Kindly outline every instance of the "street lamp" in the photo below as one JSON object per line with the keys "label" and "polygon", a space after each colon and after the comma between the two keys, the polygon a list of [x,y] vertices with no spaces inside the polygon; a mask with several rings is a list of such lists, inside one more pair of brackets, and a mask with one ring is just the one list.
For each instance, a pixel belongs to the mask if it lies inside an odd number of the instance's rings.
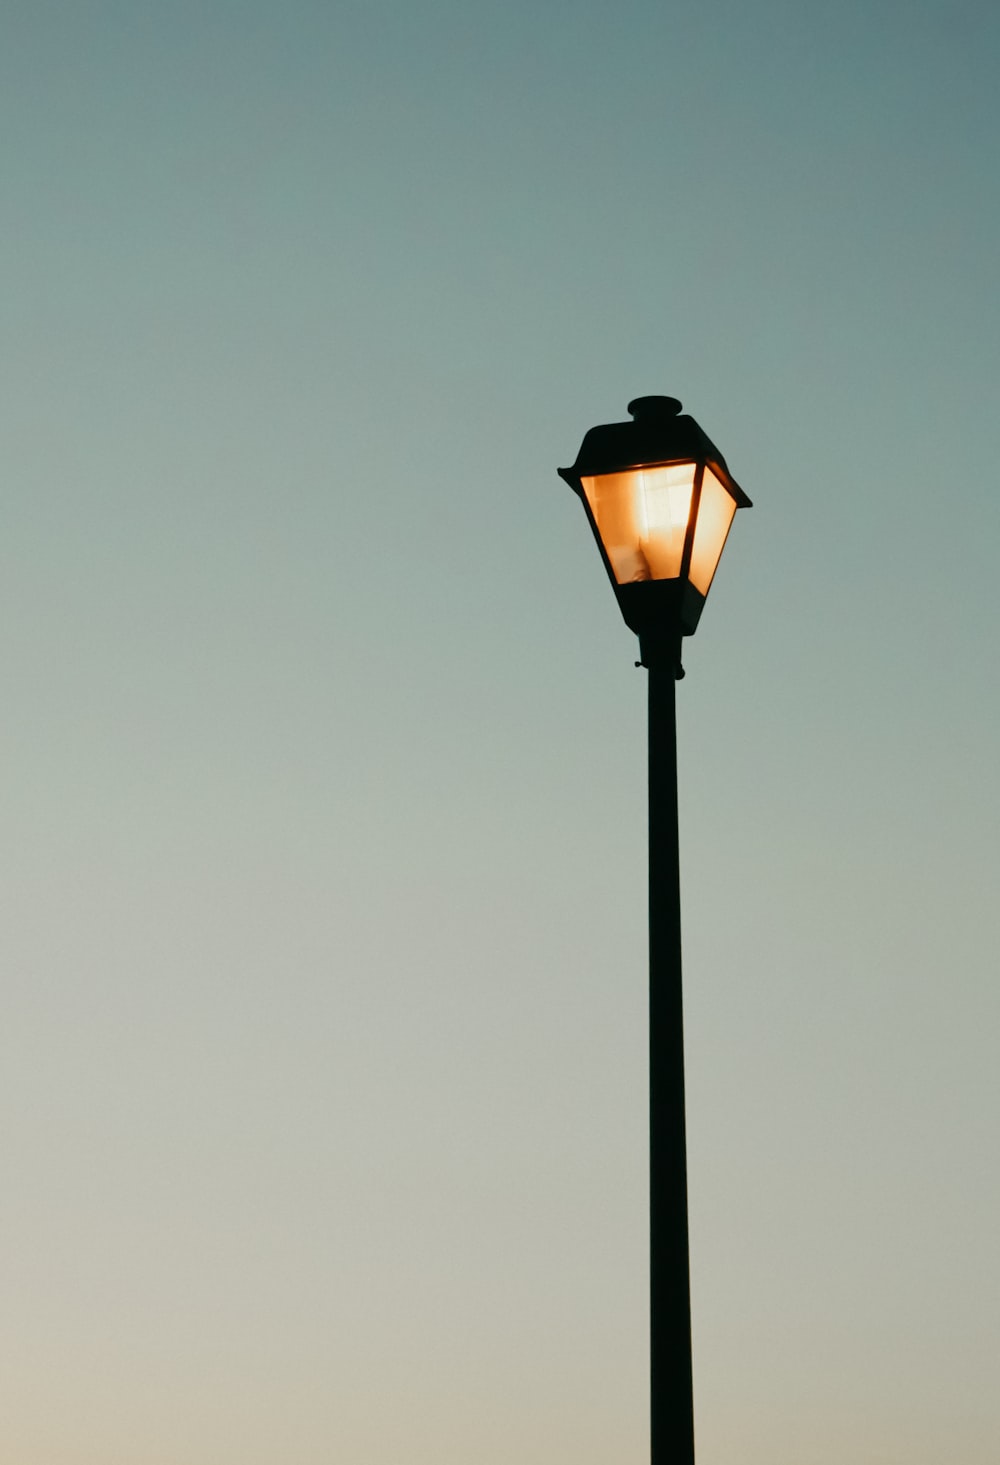
{"label": "street lamp", "polygon": [[685,1120],[675,693],[675,681],[683,676],[680,642],[696,628],[736,510],[751,502],[730,474],[722,455],[676,399],[653,395],[629,403],[632,422],[597,426],[586,433],[573,468],[557,470],[582,500],[625,621],[639,637],[640,662],[648,671],[649,839],[649,957],[651,1465],[694,1465],[694,1448]]}

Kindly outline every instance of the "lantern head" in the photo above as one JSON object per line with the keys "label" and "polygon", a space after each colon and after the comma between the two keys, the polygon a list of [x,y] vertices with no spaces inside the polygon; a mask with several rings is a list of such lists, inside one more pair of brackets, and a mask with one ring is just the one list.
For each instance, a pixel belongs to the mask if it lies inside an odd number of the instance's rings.
{"label": "lantern head", "polygon": [[721,454],[691,416],[681,415],[681,402],[669,397],[655,396],[635,399],[627,407],[634,421],[597,426],[586,433],[574,467],[557,471],[581,498],[626,622],[639,637],[642,663],[663,651],[679,657],[680,638],[695,631],[737,507],[750,507],[751,501],[732,477]]}

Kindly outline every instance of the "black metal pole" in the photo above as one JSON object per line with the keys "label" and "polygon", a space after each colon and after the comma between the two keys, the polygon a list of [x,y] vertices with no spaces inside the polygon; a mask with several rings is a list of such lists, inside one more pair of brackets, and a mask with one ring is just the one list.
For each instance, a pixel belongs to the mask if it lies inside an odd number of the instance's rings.
{"label": "black metal pole", "polygon": [[685,1119],[675,687],[680,668],[676,647],[666,646],[643,658],[648,668],[649,840],[649,920],[650,1222],[651,1329],[651,1465],[694,1465],[694,1440]]}

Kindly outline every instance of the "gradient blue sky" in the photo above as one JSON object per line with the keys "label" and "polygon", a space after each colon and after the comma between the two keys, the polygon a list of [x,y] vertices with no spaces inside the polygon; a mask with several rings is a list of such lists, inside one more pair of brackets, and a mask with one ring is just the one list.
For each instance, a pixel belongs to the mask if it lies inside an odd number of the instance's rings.
{"label": "gradient blue sky", "polygon": [[9,0],[0,22],[2,191],[0,586],[3,913],[0,934],[4,1202],[0,1216],[0,1455],[24,1465],[638,1465],[647,1457],[644,683],[575,499],[556,476],[592,423],[619,419],[633,394],[675,393],[718,443],[757,505],[738,519],[679,689],[698,1465],[995,1465],[1000,1423],[998,836],[998,17],[973,3],[701,4],[91,3]]}

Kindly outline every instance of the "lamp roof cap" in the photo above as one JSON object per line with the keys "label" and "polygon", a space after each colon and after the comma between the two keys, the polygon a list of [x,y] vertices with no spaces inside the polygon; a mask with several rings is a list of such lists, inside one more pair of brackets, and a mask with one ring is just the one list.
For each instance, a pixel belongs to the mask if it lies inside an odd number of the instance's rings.
{"label": "lamp roof cap", "polygon": [[636,398],[629,402],[627,410],[635,420],[646,420],[676,417],[682,411],[682,403],[677,399],[669,396],[651,395]]}
{"label": "lamp roof cap", "polygon": [[751,501],[733,478],[721,453],[693,418],[683,413],[679,399],[667,396],[641,396],[629,402],[628,409],[633,421],[601,425],[590,429],[585,435],[573,468],[559,470],[560,474],[579,494],[582,490],[581,478],[628,471],[635,468],[689,460],[711,464],[721,475],[727,489],[740,507],[750,507]]}

